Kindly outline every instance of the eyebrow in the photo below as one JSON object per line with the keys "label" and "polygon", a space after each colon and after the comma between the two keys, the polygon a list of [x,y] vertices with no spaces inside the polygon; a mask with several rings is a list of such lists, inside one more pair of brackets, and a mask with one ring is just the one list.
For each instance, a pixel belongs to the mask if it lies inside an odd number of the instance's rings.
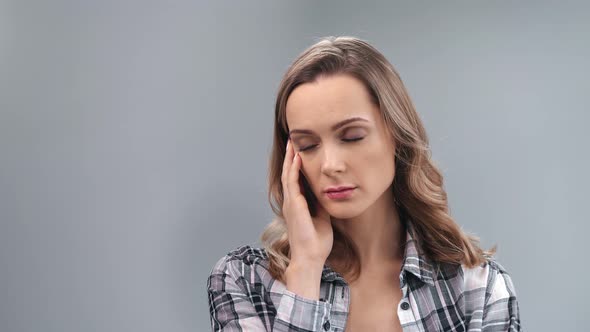
{"label": "eyebrow", "polygon": [[[335,124],[331,127],[331,130],[334,131],[352,122],[360,121],[369,122],[367,119],[360,117],[351,117],[353,118],[346,119]],[[289,132],[289,136],[290,136],[295,133],[308,134],[313,134],[315,133],[311,130],[303,129],[294,129]]]}

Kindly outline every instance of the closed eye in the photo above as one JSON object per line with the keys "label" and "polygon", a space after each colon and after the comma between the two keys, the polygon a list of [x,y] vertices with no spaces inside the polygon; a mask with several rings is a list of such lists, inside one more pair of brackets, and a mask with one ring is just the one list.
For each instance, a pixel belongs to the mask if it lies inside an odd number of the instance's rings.
{"label": "closed eye", "polygon": [[[365,138],[363,137],[355,137],[357,138],[344,139],[343,137],[342,141],[349,142],[354,142],[359,141]],[[302,152],[310,150],[316,146],[318,145],[316,144],[303,148],[302,148],[298,151]]]}
{"label": "closed eye", "polygon": [[343,139],[342,139],[343,141],[350,142],[358,141],[363,139],[365,137],[355,137],[357,138]]}

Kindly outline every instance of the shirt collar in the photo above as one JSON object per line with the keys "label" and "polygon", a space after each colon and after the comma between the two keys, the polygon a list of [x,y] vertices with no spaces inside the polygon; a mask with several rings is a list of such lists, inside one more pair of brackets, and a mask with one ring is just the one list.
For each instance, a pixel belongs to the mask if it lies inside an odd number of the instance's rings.
{"label": "shirt collar", "polygon": [[434,270],[432,261],[428,259],[425,255],[419,253],[423,251],[421,251],[415,235],[414,229],[412,224],[408,222],[406,226],[407,228],[406,234],[407,234],[404,251],[404,260],[402,266],[402,272],[400,276],[400,280],[403,284],[404,271],[412,274],[422,281],[432,286],[434,285]]}
{"label": "shirt collar", "polygon": [[[402,286],[405,282],[405,272],[411,273],[423,282],[431,286],[434,286],[434,270],[432,261],[423,255],[420,254],[421,251],[415,235],[414,228],[410,219],[406,217],[403,221],[406,231],[406,241],[404,245],[404,257],[400,277],[400,283]],[[324,265],[321,278],[325,281],[336,281],[342,283],[346,283],[345,279],[337,272],[332,269],[327,265]]]}

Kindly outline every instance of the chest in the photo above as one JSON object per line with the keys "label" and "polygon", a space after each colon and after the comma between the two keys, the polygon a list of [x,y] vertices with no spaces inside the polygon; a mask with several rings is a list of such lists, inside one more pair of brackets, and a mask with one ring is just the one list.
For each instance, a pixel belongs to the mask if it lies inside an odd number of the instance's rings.
{"label": "chest", "polygon": [[402,296],[402,292],[397,284],[388,284],[385,283],[381,284],[349,285],[350,297],[349,311],[346,324],[345,332],[381,331],[384,332],[402,331],[397,312],[397,308]]}

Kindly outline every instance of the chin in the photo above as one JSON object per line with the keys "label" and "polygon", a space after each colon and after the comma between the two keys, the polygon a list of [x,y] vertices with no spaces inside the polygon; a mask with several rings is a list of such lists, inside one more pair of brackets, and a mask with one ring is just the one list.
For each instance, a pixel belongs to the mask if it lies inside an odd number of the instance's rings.
{"label": "chin", "polygon": [[355,217],[361,214],[363,211],[356,208],[351,205],[352,206],[345,206],[345,204],[340,203],[338,203],[343,205],[335,207],[333,206],[327,206],[325,207],[327,212],[329,213],[331,217],[338,219],[350,219]]}

